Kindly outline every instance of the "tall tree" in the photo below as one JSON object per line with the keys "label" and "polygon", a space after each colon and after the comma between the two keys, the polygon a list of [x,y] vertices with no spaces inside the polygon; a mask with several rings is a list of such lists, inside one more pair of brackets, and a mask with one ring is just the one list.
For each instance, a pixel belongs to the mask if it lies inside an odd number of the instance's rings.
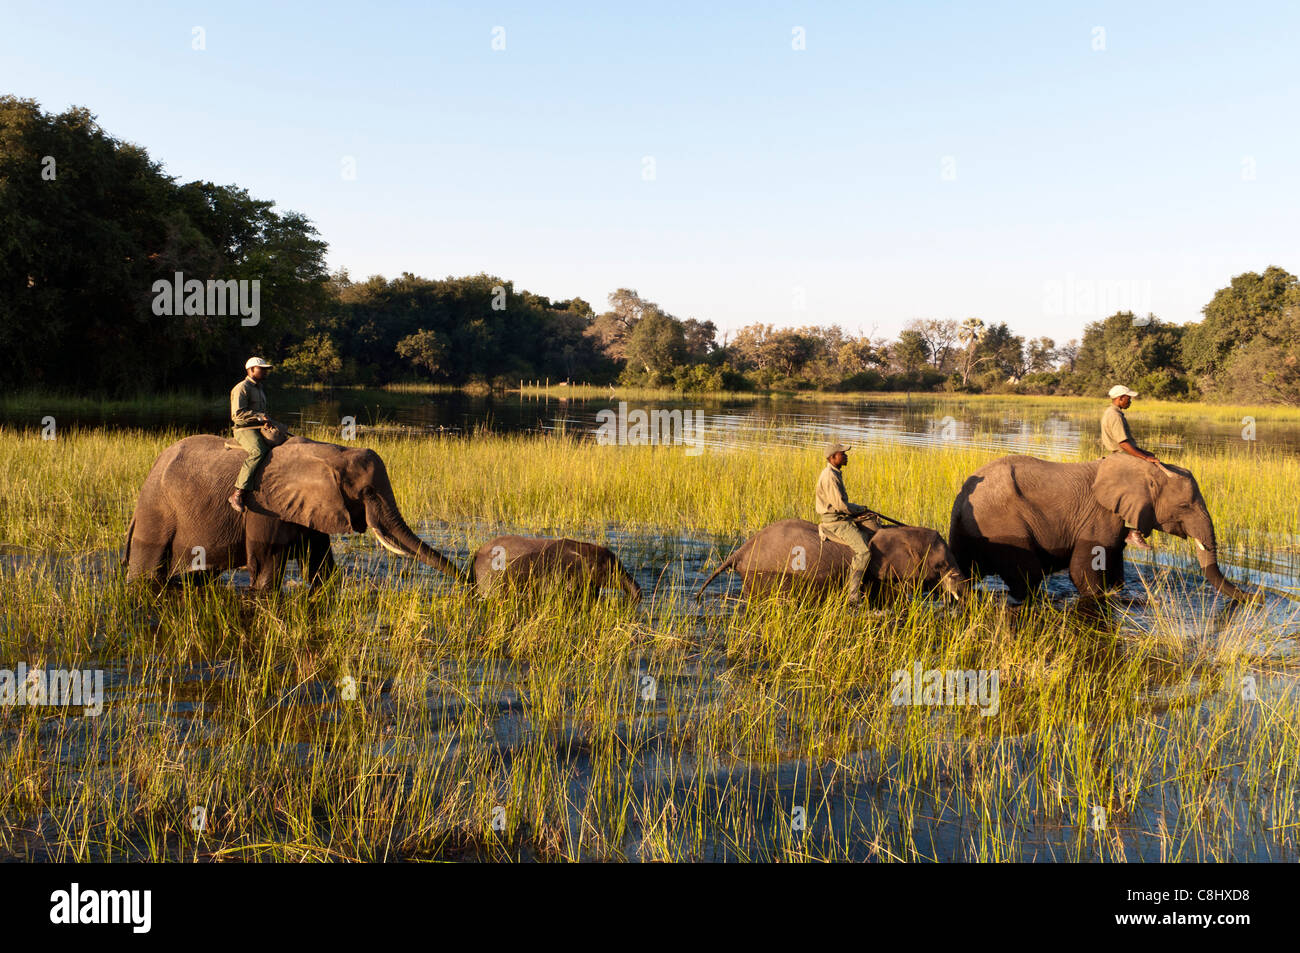
{"label": "tall tree", "polygon": [[1261,337],[1276,346],[1286,337],[1281,319],[1285,304],[1297,283],[1297,277],[1276,266],[1270,266],[1262,273],[1248,272],[1233,277],[1227,287],[1219,289],[1203,310],[1204,320],[1188,327],[1181,346],[1183,362],[1202,388],[1208,391],[1221,388],[1227,381],[1226,370],[1230,355]]}

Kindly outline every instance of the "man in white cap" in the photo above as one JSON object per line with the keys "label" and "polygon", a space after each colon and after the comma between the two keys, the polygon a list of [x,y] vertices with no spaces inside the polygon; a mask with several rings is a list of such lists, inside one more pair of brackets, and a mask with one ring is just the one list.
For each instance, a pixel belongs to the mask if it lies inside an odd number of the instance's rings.
{"label": "man in white cap", "polygon": [[[1108,391],[1111,402],[1101,417],[1101,442],[1109,454],[1125,453],[1154,464],[1158,462],[1156,455],[1137,446],[1123,411],[1129,407],[1133,398],[1139,395],[1124,385],[1116,385]],[[1137,529],[1131,528],[1125,543],[1141,549],[1152,549]]]}
{"label": "man in white cap", "polygon": [[827,462],[818,479],[815,494],[815,506],[819,522],[819,535],[824,539],[829,537],[850,547],[853,552],[848,583],[848,600],[852,605],[860,602],[863,579],[870,560],[869,540],[880,527],[875,514],[865,507],[848,501],[840,468],[847,464],[849,447],[838,443],[831,443],[826,446],[824,455]]}
{"label": "man in white cap", "polygon": [[234,491],[228,501],[231,507],[241,514],[245,511],[243,496],[246,488],[267,454],[269,447],[259,430],[267,421],[267,403],[262,385],[272,365],[261,357],[250,357],[246,363],[246,377],[231,390],[230,407],[234,438],[248,453],[237,476]]}

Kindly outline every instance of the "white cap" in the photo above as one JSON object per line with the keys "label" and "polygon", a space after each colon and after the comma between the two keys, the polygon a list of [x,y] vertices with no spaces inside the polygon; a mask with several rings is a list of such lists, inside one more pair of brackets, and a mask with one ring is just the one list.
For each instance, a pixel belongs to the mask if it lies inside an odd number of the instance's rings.
{"label": "white cap", "polygon": [[247,369],[251,369],[255,367],[270,367],[274,366],[261,357],[251,357],[246,361],[245,368]]}
{"label": "white cap", "polygon": [[828,459],[841,451],[846,453],[852,448],[837,442],[831,442],[826,445],[824,454],[824,458]]}
{"label": "white cap", "polygon": [[1108,391],[1108,396],[1113,399],[1123,396],[1137,397],[1138,393],[1130,389],[1123,385],[1116,385]]}

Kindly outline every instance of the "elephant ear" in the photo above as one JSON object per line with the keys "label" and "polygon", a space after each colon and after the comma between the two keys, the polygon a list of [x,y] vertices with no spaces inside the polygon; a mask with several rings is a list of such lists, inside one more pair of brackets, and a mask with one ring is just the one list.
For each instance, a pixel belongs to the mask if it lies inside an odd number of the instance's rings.
{"label": "elephant ear", "polygon": [[1092,487],[1096,501],[1103,509],[1121,516],[1126,526],[1136,528],[1145,535],[1155,528],[1156,520],[1154,498],[1155,488],[1153,476],[1154,468],[1149,464],[1124,454],[1118,454],[1104,459],[1100,465]]}
{"label": "elephant ear", "polygon": [[317,456],[306,453],[289,453],[290,447],[283,446],[271,450],[249,505],[251,510],[275,516],[283,521],[307,527],[328,534],[339,534],[352,532],[352,524],[341,485],[339,468]]}

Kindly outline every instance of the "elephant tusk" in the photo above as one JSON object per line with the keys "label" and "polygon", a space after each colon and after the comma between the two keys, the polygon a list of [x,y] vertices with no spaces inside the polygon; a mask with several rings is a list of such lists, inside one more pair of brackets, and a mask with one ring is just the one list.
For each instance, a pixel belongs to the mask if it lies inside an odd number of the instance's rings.
{"label": "elephant tusk", "polygon": [[1207,551],[1207,548],[1203,545],[1199,539],[1193,538],[1195,545],[1199,551]]}
{"label": "elephant tusk", "polygon": [[408,558],[410,554],[400,548],[394,543],[388,540],[375,528],[371,527],[372,531],[383,547],[393,554]]}

